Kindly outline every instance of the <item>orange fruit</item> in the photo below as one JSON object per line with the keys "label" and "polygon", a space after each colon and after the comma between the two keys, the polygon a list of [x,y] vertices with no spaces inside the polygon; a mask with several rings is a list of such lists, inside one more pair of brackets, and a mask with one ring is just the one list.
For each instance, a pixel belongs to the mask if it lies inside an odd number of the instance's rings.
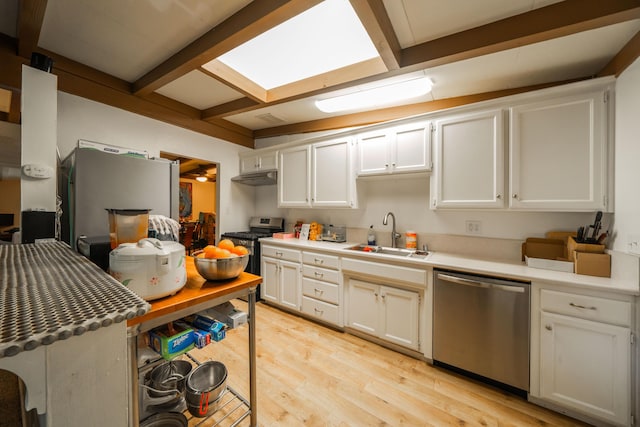
{"label": "orange fruit", "polygon": [[218,244],[218,248],[223,249],[230,251],[234,248],[234,244],[231,240],[227,239],[222,239]]}
{"label": "orange fruit", "polygon": [[216,258],[228,258],[231,256],[231,252],[229,250],[218,248],[214,256]]}
{"label": "orange fruit", "polygon": [[247,248],[241,245],[237,245],[239,246],[235,246],[231,251],[233,253],[240,256],[245,255],[247,255],[249,252]]}
{"label": "orange fruit", "polygon": [[206,258],[213,258],[214,253],[219,249],[214,246],[215,245],[207,245],[203,250],[205,259]]}

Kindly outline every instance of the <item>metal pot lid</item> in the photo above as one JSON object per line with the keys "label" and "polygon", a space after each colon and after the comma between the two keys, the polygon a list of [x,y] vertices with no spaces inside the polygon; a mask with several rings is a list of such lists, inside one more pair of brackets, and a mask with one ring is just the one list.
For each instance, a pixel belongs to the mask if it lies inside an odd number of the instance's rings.
{"label": "metal pot lid", "polygon": [[109,254],[113,256],[121,258],[136,258],[140,256],[162,255],[166,255],[177,252],[185,253],[185,247],[180,243],[172,241],[163,241],[153,238],[145,238],[135,243],[122,243]]}
{"label": "metal pot lid", "polygon": [[140,427],[188,427],[188,421],[186,417],[181,413],[175,412],[164,412],[162,413],[158,413],[151,416],[140,423]]}

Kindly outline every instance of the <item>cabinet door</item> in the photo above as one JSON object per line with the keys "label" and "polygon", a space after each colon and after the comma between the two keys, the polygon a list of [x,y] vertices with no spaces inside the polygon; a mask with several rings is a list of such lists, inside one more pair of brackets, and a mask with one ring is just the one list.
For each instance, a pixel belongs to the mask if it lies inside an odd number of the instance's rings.
{"label": "cabinet door", "polygon": [[357,144],[358,150],[358,165],[357,172],[359,176],[383,174],[390,172],[390,142],[387,130],[381,130],[374,132],[366,133],[358,136],[358,140]]}
{"label": "cabinet door", "polygon": [[300,309],[301,285],[301,274],[298,262],[280,261],[279,270],[279,287],[280,285],[279,294],[279,303],[284,306],[299,311]]}
{"label": "cabinet door", "polygon": [[540,385],[541,397],[578,411],[616,424],[629,425],[630,403],[630,353],[630,329],[546,312],[541,312],[540,329]]}
{"label": "cabinet door", "polygon": [[380,298],[379,293],[379,285],[369,283],[355,279],[349,279],[348,326],[366,333],[373,335],[378,336],[379,332],[379,314],[378,302]]}
{"label": "cabinet door", "polygon": [[438,208],[462,208],[466,207],[479,208],[501,208],[504,204],[504,140],[503,115],[500,109],[483,112],[463,115],[436,121],[436,155],[435,162],[436,176],[432,206]]}
{"label": "cabinet door", "polygon": [[418,329],[419,321],[419,293],[388,287],[382,287],[380,292],[382,308],[382,319],[381,338],[394,343],[417,350],[419,346],[419,333]]}
{"label": "cabinet door", "polygon": [[355,183],[352,169],[351,140],[347,138],[315,144],[312,147],[312,205],[319,207],[353,207],[352,192]]}
{"label": "cabinet door", "polygon": [[392,136],[393,139],[391,159],[392,172],[394,173],[427,171],[431,169],[430,128],[430,122],[419,122],[394,128]]}
{"label": "cabinet door", "polygon": [[260,286],[262,299],[274,302],[278,302],[279,292],[278,294],[279,286],[279,276],[278,272],[279,266],[279,261],[271,258],[262,257],[261,266],[261,274],[263,279],[261,287]]}
{"label": "cabinet door", "polygon": [[270,170],[277,169],[277,151],[273,151],[271,152],[266,152],[257,154],[253,153],[240,156],[240,174],[254,172],[261,170]]}
{"label": "cabinet door", "polygon": [[560,98],[510,108],[510,194],[510,204],[511,208],[558,210],[594,210],[606,208],[605,192],[606,188],[606,138],[606,92],[599,92]]}
{"label": "cabinet door", "polygon": [[277,169],[277,161],[278,157],[276,151],[272,151],[274,152],[263,153],[259,155],[258,164],[260,170],[270,170]]}
{"label": "cabinet door", "polygon": [[278,182],[278,191],[279,207],[310,207],[310,201],[309,195],[310,191],[309,179],[310,175],[310,146],[303,146],[289,149],[280,152],[279,159],[280,164]]}

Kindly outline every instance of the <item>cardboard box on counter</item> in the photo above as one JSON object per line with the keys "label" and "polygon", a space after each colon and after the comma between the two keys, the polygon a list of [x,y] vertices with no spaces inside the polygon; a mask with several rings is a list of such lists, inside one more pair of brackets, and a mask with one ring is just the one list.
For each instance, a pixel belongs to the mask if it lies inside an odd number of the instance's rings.
{"label": "cardboard box on counter", "polygon": [[522,256],[528,267],[545,269],[566,272],[573,272],[574,268],[573,262],[569,262],[566,258],[566,247],[563,239],[537,238],[527,238],[522,247]]}
{"label": "cardboard box on counter", "polygon": [[598,244],[578,243],[573,237],[569,237],[567,243],[567,252],[569,261],[574,261],[575,257],[574,253],[578,252],[585,253],[590,253],[603,254],[605,251],[605,244]]}
{"label": "cardboard box on counter", "polygon": [[603,253],[581,252],[574,252],[575,273],[593,276],[604,277],[611,277],[611,255]]}

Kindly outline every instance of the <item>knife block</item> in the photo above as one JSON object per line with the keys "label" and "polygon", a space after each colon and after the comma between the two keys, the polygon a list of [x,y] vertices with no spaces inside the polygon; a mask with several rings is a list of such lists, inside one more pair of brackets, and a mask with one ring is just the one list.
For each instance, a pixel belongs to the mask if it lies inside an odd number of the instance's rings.
{"label": "knife block", "polygon": [[599,254],[603,254],[605,251],[605,244],[596,244],[580,243],[576,242],[573,236],[569,236],[567,243],[567,256],[570,261],[575,261],[575,252],[582,252]]}

